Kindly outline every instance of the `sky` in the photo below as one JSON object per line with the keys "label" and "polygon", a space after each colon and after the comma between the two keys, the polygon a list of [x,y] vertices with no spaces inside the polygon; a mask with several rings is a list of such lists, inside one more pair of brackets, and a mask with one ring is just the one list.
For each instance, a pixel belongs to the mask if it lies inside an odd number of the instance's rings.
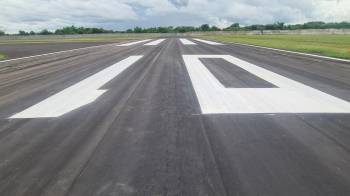
{"label": "sky", "polygon": [[274,23],[278,21],[291,24],[308,22],[309,21],[322,21],[331,22],[350,21],[350,0],[0,0],[0,29],[9,33],[15,33],[19,30],[32,31],[39,31],[43,29],[47,29],[52,30],[66,26],[102,27],[103,28],[117,30],[125,30],[136,26],[145,27],[168,26],[198,26],[202,24],[208,24],[217,26],[223,28],[237,22],[243,25]]}

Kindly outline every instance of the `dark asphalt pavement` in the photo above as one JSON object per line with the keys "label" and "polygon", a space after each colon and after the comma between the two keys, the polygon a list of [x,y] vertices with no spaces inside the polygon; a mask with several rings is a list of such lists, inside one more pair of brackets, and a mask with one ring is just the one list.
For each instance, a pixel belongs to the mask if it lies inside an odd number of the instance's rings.
{"label": "dark asphalt pavement", "polygon": [[[198,99],[182,57],[189,54],[231,55],[331,95],[350,102],[350,63],[324,59],[237,45],[211,45],[192,40],[198,45],[183,45],[178,38],[169,38],[158,45],[148,46],[141,44],[129,46],[119,46],[112,44],[89,49],[0,63],[0,196],[127,196],[131,195],[240,196],[350,196],[350,113],[333,113],[219,114],[202,114]],[[59,117],[45,118],[11,119],[10,117],[132,55],[142,55],[143,57],[101,88],[107,91],[93,102]],[[226,88],[277,88],[276,86],[220,59],[202,59],[205,65]],[[75,97],[67,97],[67,102]]]}
{"label": "dark asphalt pavement", "polygon": [[75,49],[80,48],[107,44],[111,42],[69,42],[67,43],[45,43],[23,44],[0,44],[0,53],[2,53],[6,55],[7,59],[19,58],[28,56],[37,55],[55,52],[59,51]]}

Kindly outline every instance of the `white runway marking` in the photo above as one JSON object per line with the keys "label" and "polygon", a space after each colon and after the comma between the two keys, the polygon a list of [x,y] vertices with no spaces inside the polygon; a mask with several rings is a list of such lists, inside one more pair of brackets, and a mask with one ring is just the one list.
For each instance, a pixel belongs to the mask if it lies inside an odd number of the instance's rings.
{"label": "white runway marking", "polygon": [[224,44],[216,42],[206,40],[198,39],[194,39],[194,40],[205,43],[211,45],[224,45]]}
{"label": "white runway marking", "polygon": [[[270,71],[252,64],[229,55],[183,55],[184,60],[203,113],[204,114],[233,113],[350,113],[350,103],[346,101],[325,93],[313,88]],[[200,58],[221,58],[261,78],[280,88],[225,88],[205,66],[201,63]]]}
{"label": "white runway marking", "polygon": [[117,76],[141,58],[143,56],[131,56],[93,75],[70,87],[32,106],[25,110],[10,117],[11,118],[37,118],[54,117],[58,117],[71,111],[88,104],[93,102],[108,90],[99,90],[102,86]]}
{"label": "white runway marking", "polygon": [[180,38],[180,42],[181,41],[183,45],[197,45],[197,44],[187,39]]}
{"label": "white runway marking", "polygon": [[142,43],[147,42],[152,40],[150,39],[145,39],[147,40],[142,40],[128,43],[117,45],[118,46],[130,46]]}
{"label": "white runway marking", "polygon": [[153,41],[149,43],[143,44],[146,46],[154,46],[158,45],[162,42],[166,40],[164,39],[160,39]]}

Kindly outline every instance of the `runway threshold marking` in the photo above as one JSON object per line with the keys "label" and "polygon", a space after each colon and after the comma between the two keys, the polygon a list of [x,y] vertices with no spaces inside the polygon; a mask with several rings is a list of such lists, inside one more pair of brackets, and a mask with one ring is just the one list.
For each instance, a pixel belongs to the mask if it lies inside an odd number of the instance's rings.
{"label": "runway threshold marking", "polygon": [[[346,101],[323,92],[260,67],[232,56],[228,55],[183,55],[184,62],[188,71],[203,114],[238,113],[350,113],[350,103]],[[273,84],[280,88],[226,88],[206,67],[200,60],[202,58],[212,58],[216,59],[221,58],[233,64],[233,66],[238,66],[247,71]]]}
{"label": "runway threshold marking", "polygon": [[130,46],[142,43],[147,42],[152,40],[150,39],[145,39],[147,40],[143,40],[131,42],[117,45],[115,46]]}
{"label": "runway threshold marking", "polygon": [[197,38],[195,39],[194,40],[204,43],[211,45],[224,45],[224,44],[216,42],[206,40],[198,39]]}
{"label": "runway threshold marking", "polygon": [[102,86],[120,74],[129,67],[139,60],[143,56],[131,56],[113,65],[108,67],[97,73],[81,81],[38,103],[8,118],[14,119],[17,118],[47,118],[58,117],[69,112],[88,104],[93,102],[108,90],[99,90]]}
{"label": "runway threshold marking", "polygon": [[181,38],[179,40],[181,41],[183,45],[197,45],[197,44],[187,39]]}
{"label": "runway threshold marking", "polygon": [[144,44],[146,46],[154,46],[158,45],[164,41],[166,40],[164,39],[160,39]]}

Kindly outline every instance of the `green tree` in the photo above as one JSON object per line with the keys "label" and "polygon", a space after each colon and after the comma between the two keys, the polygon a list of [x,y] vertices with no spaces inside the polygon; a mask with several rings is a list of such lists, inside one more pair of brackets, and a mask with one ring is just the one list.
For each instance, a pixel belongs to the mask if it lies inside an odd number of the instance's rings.
{"label": "green tree", "polygon": [[139,27],[135,27],[133,31],[135,33],[143,33],[143,29]]}
{"label": "green tree", "polygon": [[235,23],[233,24],[228,27],[223,29],[225,31],[237,31],[241,30],[240,25],[239,23]]}
{"label": "green tree", "polygon": [[18,34],[23,36],[28,35],[30,34],[25,31],[21,30],[19,30]]}
{"label": "green tree", "polygon": [[309,22],[304,24],[303,27],[305,29],[320,29],[325,28],[326,24],[326,23],[320,21],[317,21],[313,22]]}
{"label": "green tree", "polygon": [[204,24],[200,26],[200,30],[203,31],[209,31],[210,30],[210,26],[208,24]]}
{"label": "green tree", "polygon": [[68,27],[64,27],[61,29],[57,29],[55,32],[55,34],[77,34],[77,30],[78,31],[76,27],[74,26],[70,26]]}
{"label": "green tree", "polygon": [[191,26],[182,26],[174,28],[174,32],[183,33],[187,32],[191,32],[196,31],[196,28]]}
{"label": "green tree", "polygon": [[230,26],[232,28],[240,28],[240,24],[239,23],[235,23]]}
{"label": "green tree", "polygon": [[210,31],[220,31],[221,29],[215,26],[212,26],[210,29]]}
{"label": "green tree", "polygon": [[41,35],[48,35],[53,34],[53,33],[46,29],[43,30],[38,33]]}

